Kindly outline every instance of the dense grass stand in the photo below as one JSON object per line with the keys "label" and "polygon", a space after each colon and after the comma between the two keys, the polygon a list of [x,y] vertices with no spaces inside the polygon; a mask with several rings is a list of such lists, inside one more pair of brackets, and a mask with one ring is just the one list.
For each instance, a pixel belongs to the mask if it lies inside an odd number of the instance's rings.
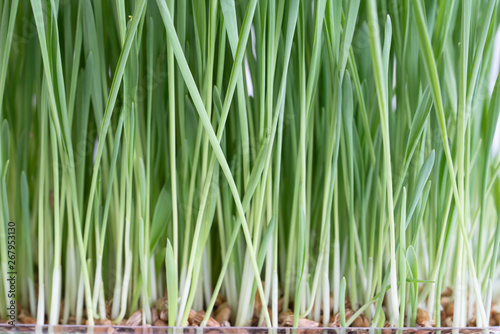
{"label": "dense grass stand", "polygon": [[[288,327],[455,328],[476,327],[475,331],[500,325],[500,191],[497,122],[500,114],[499,39],[500,10],[497,0],[312,0],[78,0],[0,0],[0,328],[0,332],[24,325],[108,326],[107,330],[130,331],[132,326],[177,327]],[[88,327],[66,327],[59,330],[81,331]]]}

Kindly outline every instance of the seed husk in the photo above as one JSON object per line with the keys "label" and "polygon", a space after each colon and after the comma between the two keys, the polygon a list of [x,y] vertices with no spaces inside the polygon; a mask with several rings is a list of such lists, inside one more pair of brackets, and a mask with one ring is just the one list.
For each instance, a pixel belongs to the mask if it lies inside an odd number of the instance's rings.
{"label": "seed husk", "polygon": [[[298,327],[319,327],[320,325],[319,323],[312,320],[310,320],[306,318],[300,318],[298,321]],[[286,327],[292,327],[294,323],[294,316],[292,315],[285,315],[283,319],[281,326]]]}
{"label": "seed husk", "polygon": [[140,310],[135,311],[128,319],[125,324],[127,326],[138,326],[142,324],[142,309],[138,309]]}

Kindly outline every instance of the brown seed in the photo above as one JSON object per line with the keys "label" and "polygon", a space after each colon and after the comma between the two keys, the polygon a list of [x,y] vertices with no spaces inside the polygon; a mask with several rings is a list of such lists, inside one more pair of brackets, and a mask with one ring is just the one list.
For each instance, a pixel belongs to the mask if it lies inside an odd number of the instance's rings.
{"label": "brown seed", "polygon": [[151,322],[154,324],[158,319],[159,321],[159,316],[156,308],[155,307],[151,307]]}
{"label": "brown seed", "polygon": [[[358,328],[363,327],[369,327],[370,325],[368,319],[362,314],[358,316],[352,321],[352,327]],[[346,319],[346,321],[348,321],[353,317],[355,312],[354,311],[350,309],[346,309],[345,313]],[[338,321],[340,324],[340,314],[338,314]]]}
{"label": "brown seed", "polygon": [[492,318],[494,318],[496,322],[495,324],[496,326],[500,325],[500,313],[495,313],[494,317]]}
{"label": "brown seed", "polygon": [[[254,315],[259,317],[262,309],[262,304],[260,296],[258,289],[255,293],[254,311]],[[263,281],[262,283],[263,287],[265,283]]]}
{"label": "brown seed", "polygon": [[319,327],[320,324],[318,322],[304,318],[300,318],[298,322],[298,327]]}
{"label": "brown seed", "polygon": [[447,287],[441,294],[441,296],[447,297],[452,296],[453,292],[453,290],[449,287]]}
{"label": "brown seed", "polygon": [[168,324],[164,321],[160,319],[157,319],[153,324],[153,326],[164,327],[168,326],[166,325]]}
{"label": "brown seed", "polygon": [[430,320],[430,318],[427,311],[421,308],[418,308],[417,310],[416,323],[421,326],[422,326]]}
{"label": "brown seed", "polygon": [[356,318],[353,322],[352,326],[355,327],[359,328],[364,327],[369,327],[370,325],[369,321],[368,320],[365,316],[361,314],[361,315]]}
{"label": "brown seed", "polygon": [[[280,322],[282,327],[289,327],[293,326],[293,314],[291,315],[285,315],[278,317],[282,319]],[[282,314],[285,313],[284,311]]]}
{"label": "brown seed", "polygon": [[[207,321],[206,327],[220,327],[220,323],[213,318],[214,317],[209,317]],[[197,312],[200,316],[204,319],[206,312],[204,311],[201,311]]]}
{"label": "brown seed", "polygon": [[443,308],[443,309],[448,305],[453,303],[453,300],[451,296],[441,296],[440,301],[440,303]]}
{"label": "brown seed", "polygon": [[329,322],[328,327],[340,327],[340,313],[336,313],[330,320],[330,324]]}
{"label": "brown seed", "polygon": [[293,312],[291,311],[284,311],[286,312],[281,312],[278,317],[279,324],[280,323],[282,323],[287,316],[292,315],[293,315]]}
{"label": "brown seed", "polygon": [[142,321],[142,309],[138,309],[140,310],[135,311],[126,322],[126,325],[129,326],[137,326],[141,325]]}
{"label": "brown seed", "polygon": [[155,305],[159,312],[160,311],[167,310],[168,308],[168,298],[166,297],[162,297],[156,301]]}
{"label": "brown seed", "polygon": [[199,326],[203,320],[204,316],[193,310],[190,310],[189,316],[188,319],[189,325],[194,326]]}
{"label": "brown seed", "polygon": [[220,323],[218,321],[211,317],[209,317],[207,321],[207,326],[210,327],[221,327]]}
{"label": "brown seed", "polygon": [[328,327],[332,327],[335,328],[340,327],[340,316],[338,312],[337,314],[336,314],[330,318],[330,323],[329,321]]}
{"label": "brown seed", "polygon": [[446,316],[451,317],[453,316],[454,312],[454,304],[452,303],[450,303],[445,306],[445,312]]}
{"label": "brown seed", "polygon": [[221,295],[219,293],[218,295],[215,302],[214,306],[217,307],[219,307],[222,303],[223,305],[224,301]]}
{"label": "brown seed", "polygon": [[218,307],[214,313],[214,318],[222,325],[223,322],[228,321],[229,321],[231,313],[231,310],[227,302],[224,302]]}
{"label": "brown seed", "polygon": [[21,323],[26,324],[36,324],[36,319],[33,318],[27,315],[26,311],[22,310],[19,315],[19,317],[18,317]]}
{"label": "brown seed", "polygon": [[160,312],[159,319],[163,320],[164,321],[168,321],[168,310],[165,309]]}
{"label": "brown seed", "polygon": [[349,308],[346,308],[345,313],[346,321],[350,319],[354,313],[354,311]]}
{"label": "brown seed", "polygon": [[[305,318],[300,318],[298,321],[298,327],[319,327],[319,323]],[[282,323],[283,328],[284,327],[292,327],[294,323],[294,316],[292,315],[287,315],[284,319]]]}

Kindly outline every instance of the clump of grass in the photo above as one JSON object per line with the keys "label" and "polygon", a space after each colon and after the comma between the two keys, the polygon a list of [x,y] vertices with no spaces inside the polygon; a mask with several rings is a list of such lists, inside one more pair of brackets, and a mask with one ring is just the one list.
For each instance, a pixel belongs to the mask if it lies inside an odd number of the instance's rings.
{"label": "clump of grass", "polygon": [[497,178],[500,168],[495,138],[500,109],[500,80],[491,69],[495,61],[495,35],[500,22],[497,0],[396,1],[390,0],[244,1],[222,0],[192,1],[155,0],[69,1],[14,0],[1,2],[0,45],[0,319],[7,319],[9,259],[6,223],[16,222],[17,305],[20,320],[54,325],[59,323],[185,325],[372,327],[447,326],[452,327],[500,325],[495,308],[499,301],[500,183]]}

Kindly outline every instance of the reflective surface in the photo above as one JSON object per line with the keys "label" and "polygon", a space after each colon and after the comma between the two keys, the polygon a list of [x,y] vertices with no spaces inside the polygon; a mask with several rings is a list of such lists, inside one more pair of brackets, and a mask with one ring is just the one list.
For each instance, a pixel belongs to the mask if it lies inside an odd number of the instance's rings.
{"label": "reflective surface", "polygon": [[215,334],[219,333],[226,334],[359,334],[408,334],[412,333],[419,334],[437,334],[482,333],[486,334],[491,333],[500,333],[500,327],[482,328],[464,328],[460,329],[446,328],[407,328],[403,329],[381,328],[346,328],[342,329],[334,328],[282,328],[274,329],[250,327],[246,328],[231,327],[219,328],[211,328],[189,327],[179,328],[144,326],[131,327],[123,326],[98,326],[92,327],[71,325],[61,326],[41,326],[25,325],[19,324],[13,327],[5,324],[0,324],[0,333],[12,332],[21,333],[81,333],[102,334],[123,333],[146,334]]}

